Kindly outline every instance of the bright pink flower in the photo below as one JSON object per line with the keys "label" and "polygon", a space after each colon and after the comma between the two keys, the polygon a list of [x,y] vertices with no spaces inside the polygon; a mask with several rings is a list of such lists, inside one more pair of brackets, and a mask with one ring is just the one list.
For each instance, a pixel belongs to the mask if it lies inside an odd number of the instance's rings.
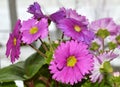
{"label": "bright pink flower", "polygon": [[88,45],[85,44],[81,42],[73,41],[68,41],[65,43],[61,43],[55,51],[54,55],[54,59],[51,62],[49,67],[51,75],[52,74],[53,74],[52,78],[63,83],[69,84],[69,82],[72,86],[75,83],[77,83],[83,79],[84,79],[86,74],[89,74],[89,71],[92,70],[93,62],[92,54],[90,54],[88,49]]}

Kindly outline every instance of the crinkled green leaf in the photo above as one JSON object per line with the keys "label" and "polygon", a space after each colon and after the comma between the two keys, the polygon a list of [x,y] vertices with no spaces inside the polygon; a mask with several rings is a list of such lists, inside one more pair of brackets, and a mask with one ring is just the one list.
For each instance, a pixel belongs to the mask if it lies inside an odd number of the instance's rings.
{"label": "crinkled green leaf", "polygon": [[18,63],[5,67],[1,69],[0,70],[0,82],[10,82],[16,80],[25,80],[24,75],[23,77],[24,73],[24,69],[23,65],[24,67],[24,62],[18,62]]}
{"label": "crinkled green leaf", "polygon": [[45,59],[37,53],[34,53],[34,54],[27,58],[27,60],[25,62],[25,73],[26,73],[24,77],[28,79],[32,78],[39,70],[45,63]]}
{"label": "crinkled green leaf", "polygon": [[15,83],[16,82],[2,82],[4,83],[0,83],[0,87],[17,87]]}

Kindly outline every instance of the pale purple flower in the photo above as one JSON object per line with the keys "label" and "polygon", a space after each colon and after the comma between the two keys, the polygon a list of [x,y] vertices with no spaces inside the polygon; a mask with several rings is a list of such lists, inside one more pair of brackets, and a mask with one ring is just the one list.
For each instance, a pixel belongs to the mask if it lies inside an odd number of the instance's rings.
{"label": "pale purple flower", "polygon": [[16,59],[18,59],[20,54],[20,50],[21,38],[20,30],[21,26],[21,22],[19,19],[16,23],[13,31],[10,35],[6,45],[6,53],[7,57],[10,56],[12,64],[13,63],[14,63]]}
{"label": "pale purple flower", "polygon": [[109,31],[111,35],[116,35],[118,32],[118,28],[117,30],[118,27],[115,23],[112,18],[101,18],[103,19],[99,19],[94,21],[90,24],[89,28],[96,33],[98,33],[96,32],[100,29],[104,29],[103,30],[105,29]]}
{"label": "pale purple flower", "polygon": [[71,18],[66,18],[64,19],[59,21],[58,25],[56,26],[60,29],[61,29],[64,34],[65,35],[72,38],[73,39],[78,41],[82,41],[86,43],[87,44],[88,44],[92,41],[94,37],[94,33],[92,31],[88,30],[87,25],[82,22],[76,20]]}
{"label": "pale purple flower", "polygon": [[61,10],[63,10],[66,14],[66,18],[72,18],[85,24],[85,25],[89,25],[87,24],[89,23],[87,18],[84,16],[80,15],[75,11],[77,10],[69,9],[61,8]]}
{"label": "pale purple flower", "polygon": [[45,17],[45,16],[41,10],[41,8],[39,4],[40,3],[34,2],[34,4],[30,5],[27,12],[28,12],[34,15],[33,17],[36,19],[40,19]]}
{"label": "pale purple flower", "polygon": [[93,59],[92,54],[90,54],[88,49],[88,45],[85,44],[81,42],[74,41],[72,40],[73,41],[68,41],[64,43],[61,43],[57,48],[54,53],[54,57],[50,64],[49,69],[50,69],[50,73],[53,74],[52,78],[63,83],[74,85],[72,84],[77,83],[83,79],[84,79],[86,74],[90,74],[91,69],[92,71],[93,63]]}
{"label": "pale purple flower", "polygon": [[34,19],[30,19],[26,21],[23,21],[21,29],[22,35],[22,41],[25,43],[30,44],[34,42],[36,40],[40,38],[41,38],[41,39],[46,37],[48,34],[48,23],[47,19],[43,18],[39,21],[38,21]]}
{"label": "pale purple flower", "polygon": [[100,70],[102,67],[103,69],[103,64],[108,61],[109,61],[109,62],[119,56],[113,53],[109,52],[110,53],[106,53],[100,54],[100,55],[96,57],[95,55],[94,58],[94,67],[92,71],[91,70],[92,73],[90,77],[92,82],[97,82],[98,80],[99,84],[102,80],[104,76],[103,74]]}
{"label": "pale purple flower", "polygon": [[81,21],[85,24],[87,25],[88,23],[88,19],[86,19],[86,17],[78,14],[76,11],[76,10],[69,9],[65,9],[63,6],[61,9],[60,7],[60,10],[50,15],[50,19],[54,22],[57,23],[61,20],[65,18],[72,18],[76,20],[81,22]]}

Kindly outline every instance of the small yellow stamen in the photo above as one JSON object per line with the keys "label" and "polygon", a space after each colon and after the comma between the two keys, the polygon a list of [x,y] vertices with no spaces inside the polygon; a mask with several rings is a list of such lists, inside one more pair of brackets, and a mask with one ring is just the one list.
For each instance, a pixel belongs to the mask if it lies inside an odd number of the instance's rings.
{"label": "small yellow stamen", "polygon": [[31,33],[29,34],[34,34],[38,32],[38,28],[36,27],[32,27],[29,32]]}
{"label": "small yellow stamen", "polygon": [[76,25],[74,27],[75,31],[80,32],[81,30],[80,26]]}
{"label": "small yellow stamen", "polygon": [[77,61],[75,56],[69,56],[71,57],[67,58],[67,66],[72,67],[74,67]]}
{"label": "small yellow stamen", "polygon": [[17,40],[14,36],[13,42],[14,46],[16,46]]}

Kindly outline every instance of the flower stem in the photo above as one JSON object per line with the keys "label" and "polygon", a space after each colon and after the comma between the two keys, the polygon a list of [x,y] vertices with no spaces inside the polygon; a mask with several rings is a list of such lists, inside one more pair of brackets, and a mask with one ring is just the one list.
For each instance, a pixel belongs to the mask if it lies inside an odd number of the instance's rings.
{"label": "flower stem", "polygon": [[62,33],[61,39],[61,43],[63,41],[64,37],[64,33]]}
{"label": "flower stem", "polygon": [[53,48],[51,42],[50,35],[48,33],[48,39],[50,46],[51,49],[49,50],[53,50]]}
{"label": "flower stem", "polygon": [[34,84],[33,79],[32,81],[26,82],[27,87],[34,87]]}
{"label": "flower stem", "polygon": [[59,85],[57,81],[56,82],[56,87],[58,87],[58,85]]}
{"label": "flower stem", "polygon": [[46,58],[47,58],[47,56],[39,50],[32,45],[30,44],[29,46],[33,48],[35,50],[42,56]]}
{"label": "flower stem", "polygon": [[42,80],[46,85],[46,87],[50,87],[50,83],[48,79],[42,76],[38,78],[40,79],[38,80]]}
{"label": "flower stem", "polygon": [[40,43],[41,41],[43,48],[46,50],[44,51],[48,51],[48,48],[47,47],[41,39],[40,38]]}
{"label": "flower stem", "polygon": [[105,48],[104,43],[104,39],[102,39],[102,50],[104,54],[104,49],[105,51],[104,46]]}

